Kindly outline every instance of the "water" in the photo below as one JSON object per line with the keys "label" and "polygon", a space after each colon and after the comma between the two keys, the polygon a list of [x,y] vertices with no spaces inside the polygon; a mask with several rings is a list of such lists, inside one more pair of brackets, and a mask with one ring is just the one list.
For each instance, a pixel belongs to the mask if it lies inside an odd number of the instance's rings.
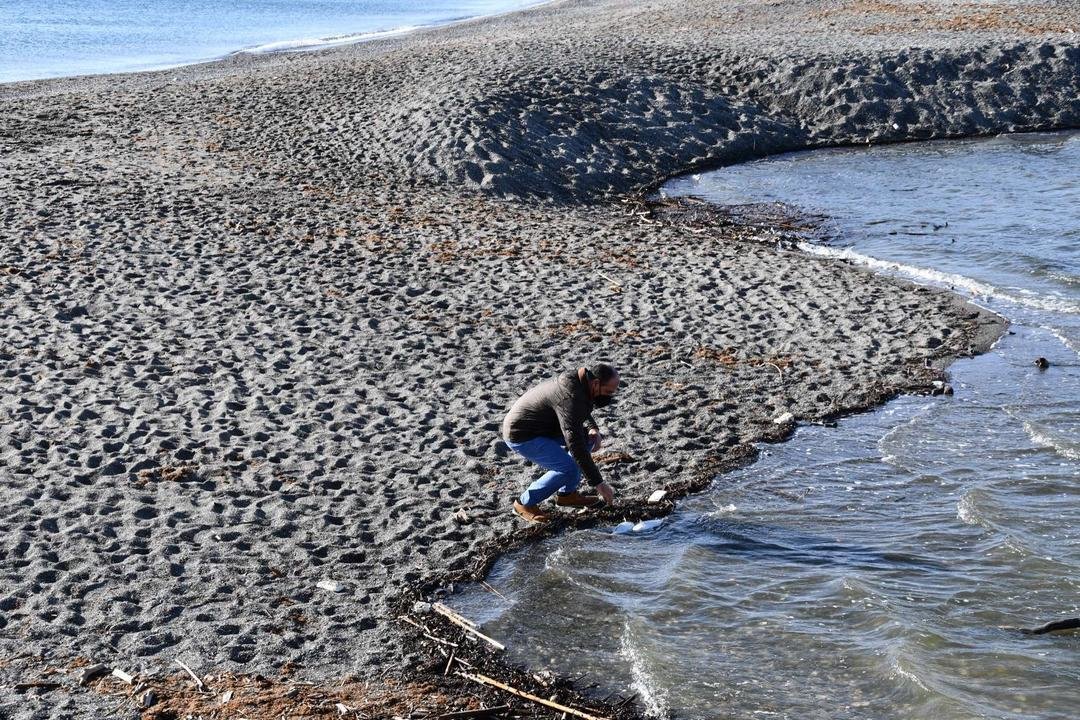
{"label": "water", "polygon": [[[667,194],[693,193],[721,203],[778,200],[831,216],[838,242],[807,251],[842,255],[880,269],[951,286],[1013,320],[1012,330],[986,355],[956,363],[950,371],[957,394],[951,398],[903,397],[876,411],[841,421],[840,428],[804,427],[787,443],[766,447],[756,465],[721,477],[710,491],[684,501],[662,527],[644,534],[574,533],[513,554],[498,563],[487,581],[506,599],[472,587],[453,601],[463,612],[484,622],[485,632],[506,641],[514,660],[567,673],[585,672],[606,687],[631,687],[654,713],[673,712],[682,718],[1072,719],[1080,706],[1080,634],[1026,636],[1013,629],[1080,615],[1080,174],[1080,133],[794,154],[671,182]],[[1040,355],[1052,363],[1045,372],[1032,365]]]}
{"label": "water", "polygon": [[238,51],[262,52],[339,44],[419,27],[522,8],[540,0],[54,0],[0,0],[0,82],[86,74],[123,72],[162,68],[217,59]]}

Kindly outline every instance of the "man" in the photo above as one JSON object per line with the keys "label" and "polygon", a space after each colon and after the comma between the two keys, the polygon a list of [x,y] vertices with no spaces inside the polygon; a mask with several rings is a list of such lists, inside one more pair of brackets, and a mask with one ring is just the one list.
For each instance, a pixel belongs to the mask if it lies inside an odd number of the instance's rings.
{"label": "man", "polygon": [[[547,522],[551,516],[540,508],[539,504],[557,492],[556,505],[571,507],[587,507],[598,503],[599,499],[610,504],[615,496],[611,486],[603,480],[590,454],[600,449],[602,437],[591,414],[594,407],[605,407],[612,403],[620,383],[619,373],[610,364],[600,363],[588,368],[583,367],[560,375],[529,390],[514,403],[502,424],[503,441],[514,451],[549,471],[525,490],[513,505],[515,512],[529,522]],[[600,495],[584,494],[577,491],[583,474]]]}

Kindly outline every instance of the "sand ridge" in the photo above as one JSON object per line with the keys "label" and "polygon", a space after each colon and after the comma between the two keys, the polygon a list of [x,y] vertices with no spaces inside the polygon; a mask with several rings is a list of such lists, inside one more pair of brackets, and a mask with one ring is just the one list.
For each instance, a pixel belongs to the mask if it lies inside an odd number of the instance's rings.
{"label": "sand ridge", "polygon": [[[1058,127],[1077,123],[1080,51],[1057,31],[1035,35],[1012,27],[880,35],[859,30],[879,17],[838,20],[850,6],[836,3],[567,2],[484,21],[326,52],[251,58],[163,73],[18,84],[0,88],[0,302],[0,419],[0,574],[1,683],[14,686],[37,660],[61,667],[81,657],[162,673],[176,657],[199,669],[273,674],[286,664],[307,679],[372,678],[421,662],[392,619],[401,596],[469,566],[520,529],[507,506],[532,473],[497,441],[502,413],[525,387],[589,359],[606,358],[620,366],[629,384],[615,411],[599,414],[613,450],[631,459],[604,467],[623,498],[639,499],[660,486],[679,486],[760,439],[784,435],[775,417],[825,418],[866,407],[902,390],[925,388],[952,358],[982,349],[1001,323],[954,298],[790,251],[777,235],[679,219],[679,213],[624,199],[678,171],[802,146]],[[94,716],[97,697],[77,690],[0,699],[0,712],[26,718]],[[341,594],[316,587],[325,578],[344,584]]]}

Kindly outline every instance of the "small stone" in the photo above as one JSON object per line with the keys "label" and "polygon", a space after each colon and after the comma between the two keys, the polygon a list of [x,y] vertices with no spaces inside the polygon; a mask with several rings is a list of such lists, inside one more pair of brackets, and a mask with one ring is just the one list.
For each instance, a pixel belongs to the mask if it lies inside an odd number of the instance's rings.
{"label": "small stone", "polygon": [[221,704],[226,704],[232,700],[233,694],[233,690],[227,690],[222,694],[221,699]]}
{"label": "small stone", "polygon": [[470,519],[467,513],[464,509],[459,509],[453,516],[456,521],[463,524],[468,523]]}
{"label": "small stone", "polygon": [[349,707],[341,703],[336,703],[335,707],[339,715],[342,716],[346,715],[350,711]]}
{"label": "small stone", "polygon": [[432,605],[433,604],[421,601],[416,601],[413,606],[412,609],[414,613],[421,615],[429,614],[432,610]]}
{"label": "small stone", "polygon": [[325,579],[318,582],[316,586],[321,589],[336,593],[344,592],[346,588],[344,584],[334,580]]}
{"label": "small stone", "polygon": [[658,503],[664,499],[667,495],[667,491],[661,489],[653,492],[649,497],[647,501],[648,503],[653,504]]}
{"label": "small stone", "polygon": [[779,425],[783,425],[794,421],[794,415],[789,412],[785,412],[774,419],[772,423]]}
{"label": "small stone", "polygon": [[1047,369],[1050,365],[1049,361],[1044,357],[1039,357],[1034,361],[1034,365],[1041,370]]}
{"label": "small stone", "polygon": [[140,697],[140,703],[143,708],[149,708],[153,706],[156,702],[156,698],[155,694],[152,690],[148,690]]}

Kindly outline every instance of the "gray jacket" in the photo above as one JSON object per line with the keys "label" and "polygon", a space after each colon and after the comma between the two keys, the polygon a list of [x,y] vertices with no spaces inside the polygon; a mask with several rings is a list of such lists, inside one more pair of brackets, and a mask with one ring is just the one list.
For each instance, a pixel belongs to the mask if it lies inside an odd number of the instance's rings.
{"label": "gray jacket", "polygon": [[594,486],[604,482],[587,446],[585,427],[596,428],[596,424],[591,417],[593,406],[587,386],[579,378],[576,370],[561,374],[555,378],[530,389],[515,402],[503,421],[502,430],[504,439],[513,442],[522,442],[539,437],[551,438],[561,442],[566,446],[587,480]]}

